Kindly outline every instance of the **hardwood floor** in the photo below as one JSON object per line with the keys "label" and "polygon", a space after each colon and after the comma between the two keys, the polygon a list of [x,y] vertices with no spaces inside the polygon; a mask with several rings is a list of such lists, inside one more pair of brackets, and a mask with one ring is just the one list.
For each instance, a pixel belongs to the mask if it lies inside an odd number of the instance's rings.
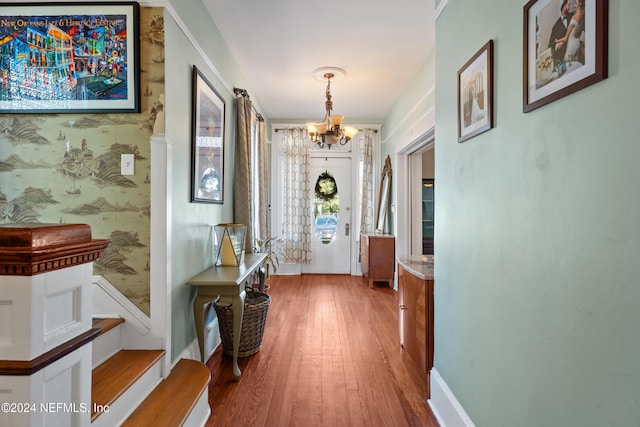
{"label": "hardwood floor", "polygon": [[243,377],[238,383],[233,380],[230,357],[222,355],[220,346],[208,362],[212,375],[209,391],[209,401],[212,414],[206,426],[439,426],[428,405],[428,380],[399,345],[397,313],[397,292],[376,283],[375,289],[369,289],[367,281],[360,277],[341,275],[303,275],[299,276],[273,276],[269,279],[271,300],[261,351],[252,356],[239,359]]}

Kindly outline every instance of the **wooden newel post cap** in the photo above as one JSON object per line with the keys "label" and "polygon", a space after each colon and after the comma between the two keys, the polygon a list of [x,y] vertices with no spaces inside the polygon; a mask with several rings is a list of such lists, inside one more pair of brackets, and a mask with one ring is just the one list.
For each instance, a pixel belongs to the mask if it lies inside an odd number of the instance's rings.
{"label": "wooden newel post cap", "polygon": [[95,261],[101,256],[110,241],[106,239],[92,239],[90,226],[85,224],[6,224],[0,226],[0,275],[12,275],[29,276]]}

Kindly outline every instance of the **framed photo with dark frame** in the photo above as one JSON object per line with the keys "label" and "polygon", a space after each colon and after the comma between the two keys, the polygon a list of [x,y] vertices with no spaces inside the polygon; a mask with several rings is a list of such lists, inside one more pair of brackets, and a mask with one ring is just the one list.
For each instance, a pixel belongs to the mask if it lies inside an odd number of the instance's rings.
{"label": "framed photo with dark frame", "polygon": [[458,142],[462,142],[488,130],[494,126],[493,66],[493,40],[489,40],[458,72]]}
{"label": "framed photo with dark frame", "polygon": [[192,165],[191,202],[214,203],[223,203],[224,176],[224,134],[225,112],[225,101],[196,66],[193,66],[193,100],[192,123]]}
{"label": "framed photo with dark frame", "polygon": [[140,112],[139,51],[139,5],[134,2],[102,3],[4,3],[0,4],[0,112],[5,113],[115,113]]}
{"label": "framed photo with dark frame", "polygon": [[524,7],[523,84],[523,112],[528,112],[566,96],[607,78],[608,72],[608,0],[529,0]]}

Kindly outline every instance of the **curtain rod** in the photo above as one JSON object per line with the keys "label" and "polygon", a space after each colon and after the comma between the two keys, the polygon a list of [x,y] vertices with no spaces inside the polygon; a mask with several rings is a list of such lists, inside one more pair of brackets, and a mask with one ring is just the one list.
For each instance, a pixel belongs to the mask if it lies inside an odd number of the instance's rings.
{"label": "curtain rod", "polygon": [[[234,88],[233,90],[237,97],[238,96],[242,96],[245,100],[249,101],[251,100],[247,90],[239,88]],[[264,119],[262,115],[253,108],[254,113],[255,111],[256,119],[261,122],[264,122]]]}
{"label": "curtain rod", "polygon": [[241,96],[247,100],[250,100],[250,97],[248,93],[245,89],[237,88],[232,89],[237,96]]}
{"label": "curtain rod", "polygon": [[[306,129],[303,127],[296,127],[292,128],[277,128],[273,130],[276,132],[283,131],[287,129]],[[371,130],[375,133],[378,133],[378,130],[376,129],[372,129],[366,128],[370,130]],[[358,131],[363,131],[366,129],[358,129]]]}

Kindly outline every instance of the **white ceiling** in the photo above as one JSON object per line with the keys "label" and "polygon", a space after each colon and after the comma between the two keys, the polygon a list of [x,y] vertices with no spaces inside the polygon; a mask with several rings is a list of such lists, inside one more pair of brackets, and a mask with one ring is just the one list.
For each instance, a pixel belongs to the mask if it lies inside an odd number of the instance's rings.
{"label": "white ceiling", "polygon": [[331,66],[346,70],[345,78],[332,79],[331,86],[335,113],[345,114],[345,123],[370,122],[382,122],[390,108],[424,62],[434,45],[434,0],[326,0],[322,2],[310,2],[306,0],[202,0],[236,59],[247,82],[250,96],[258,101],[266,117],[273,121],[297,119],[319,121],[323,118],[326,82],[316,80],[312,74],[316,68]]}

